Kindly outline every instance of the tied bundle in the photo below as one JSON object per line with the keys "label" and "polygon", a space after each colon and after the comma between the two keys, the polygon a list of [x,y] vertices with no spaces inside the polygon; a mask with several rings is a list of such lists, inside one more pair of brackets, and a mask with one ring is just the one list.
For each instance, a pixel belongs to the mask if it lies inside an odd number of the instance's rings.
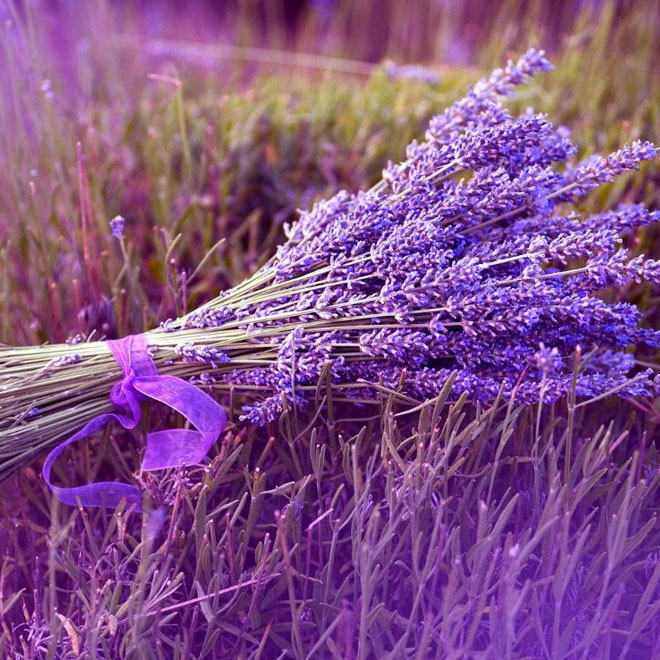
{"label": "tied bundle", "polygon": [[[660,220],[659,214],[636,204],[581,218],[574,205],[590,191],[658,154],[653,144],[637,141],[605,157],[596,155],[580,162],[566,129],[554,127],[545,116],[530,112],[514,117],[501,102],[533,74],[552,69],[542,52],[532,50],[474,85],[465,97],[431,120],[424,141],[410,144],[404,162],[387,165],[381,182],[367,192],[341,193],[303,213],[273,258],[250,278],[187,316],[168,322],[142,336],[158,374],[184,379],[218,396],[232,388],[246,396],[242,420],[261,425],[277,419],[286,408],[301,406],[314,398],[320,380],[329,383],[340,399],[363,401],[365,388],[389,388],[417,402],[434,397],[447,385],[452,395],[487,402],[502,394],[523,403],[556,401],[574,387],[578,396],[646,396],[657,386],[649,371],[638,371],[630,346],[659,346],[660,333],[641,326],[641,312],[626,302],[608,303],[596,294],[605,288],[646,280],[660,284],[660,263],[640,255],[633,258],[622,244],[622,234]],[[78,430],[93,418],[112,412],[111,389],[126,375],[106,342],[0,349],[0,477]],[[579,346],[584,356],[576,370],[575,353]]]}

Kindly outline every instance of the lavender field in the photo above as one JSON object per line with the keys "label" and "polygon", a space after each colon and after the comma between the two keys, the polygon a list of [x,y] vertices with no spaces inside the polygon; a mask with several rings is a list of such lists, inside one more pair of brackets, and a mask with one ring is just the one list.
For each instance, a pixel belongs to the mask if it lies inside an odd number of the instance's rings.
{"label": "lavender field", "polygon": [[660,150],[660,2],[552,2],[275,0],[174,3],[96,0],[0,0],[0,507],[0,659],[197,660],[660,660]]}

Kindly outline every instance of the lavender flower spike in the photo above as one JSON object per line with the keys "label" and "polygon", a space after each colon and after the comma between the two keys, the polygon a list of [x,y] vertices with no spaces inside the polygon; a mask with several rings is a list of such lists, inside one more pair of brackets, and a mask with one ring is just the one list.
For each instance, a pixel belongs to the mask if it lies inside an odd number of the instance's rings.
{"label": "lavender flower spike", "polygon": [[212,346],[204,345],[196,345],[189,343],[183,343],[177,345],[174,349],[175,353],[183,358],[186,362],[198,362],[210,365],[215,369],[220,364],[229,362],[230,358],[227,353]]}
{"label": "lavender flower spike", "polygon": [[113,236],[118,239],[122,239],[124,236],[125,219],[120,215],[116,215],[109,223]]}

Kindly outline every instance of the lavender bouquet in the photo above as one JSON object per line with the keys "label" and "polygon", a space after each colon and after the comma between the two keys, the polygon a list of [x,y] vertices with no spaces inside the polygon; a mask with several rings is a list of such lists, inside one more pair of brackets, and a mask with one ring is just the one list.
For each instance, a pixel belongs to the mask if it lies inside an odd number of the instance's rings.
{"label": "lavender bouquet", "polygon": [[[274,257],[253,276],[187,316],[166,323],[144,335],[158,373],[185,379],[220,395],[232,388],[246,395],[243,420],[259,425],[277,419],[286,407],[301,406],[314,397],[320,378],[331,384],[338,397],[360,402],[373,387],[395,390],[412,402],[434,397],[447,385],[453,397],[465,394],[470,400],[487,402],[502,394],[523,403],[556,401],[574,387],[578,396],[646,396],[655,388],[650,371],[638,371],[630,346],[659,346],[660,332],[641,327],[641,312],[630,303],[608,303],[596,294],[606,288],[644,280],[660,283],[660,262],[629,254],[620,235],[660,219],[660,214],[634,204],[583,218],[574,209],[582,195],[657,156],[657,149],[648,142],[635,142],[614,153],[575,163],[576,150],[567,132],[536,113],[513,116],[500,102],[534,73],[552,69],[542,52],[532,50],[474,85],[465,97],[431,120],[424,142],[412,142],[402,163],[387,165],[380,183],[367,192],[341,193],[303,213]],[[0,478],[93,419],[114,409],[108,395],[123,373],[106,341],[0,349]],[[575,369],[576,347],[581,347],[583,358]]]}

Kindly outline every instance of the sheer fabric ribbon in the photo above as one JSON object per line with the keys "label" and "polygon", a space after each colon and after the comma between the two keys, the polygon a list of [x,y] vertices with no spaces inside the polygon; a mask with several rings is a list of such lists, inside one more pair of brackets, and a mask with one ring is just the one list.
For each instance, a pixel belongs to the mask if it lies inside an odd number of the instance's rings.
{"label": "sheer fabric ribbon", "polygon": [[223,408],[211,397],[188,382],[174,376],[160,375],[147,349],[147,341],[145,335],[134,335],[107,342],[115,359],[122,369],[122,379],[111,389],[110,400],[118,412],[102,414],[94,418],[75,434],[62,442],[50,452],[43,466],[44,479],[55,496],[62,502],[74,506],[115,508],[122,499],[141,510],[141,491],[137,486],[120,482],[101,482],[66,488],[55,485],[51,479],[52,466],[66,447],[91,435],[111,422],[118,422],[126,429],[134,429],[141,420],[140,402],[151,399],[165,404],[185,417],[195,429],[172,429],[148,433],[146,437],[146,446],[141,470],[150,471],[199,463],[203,459],[226,425],[226,415]]}

